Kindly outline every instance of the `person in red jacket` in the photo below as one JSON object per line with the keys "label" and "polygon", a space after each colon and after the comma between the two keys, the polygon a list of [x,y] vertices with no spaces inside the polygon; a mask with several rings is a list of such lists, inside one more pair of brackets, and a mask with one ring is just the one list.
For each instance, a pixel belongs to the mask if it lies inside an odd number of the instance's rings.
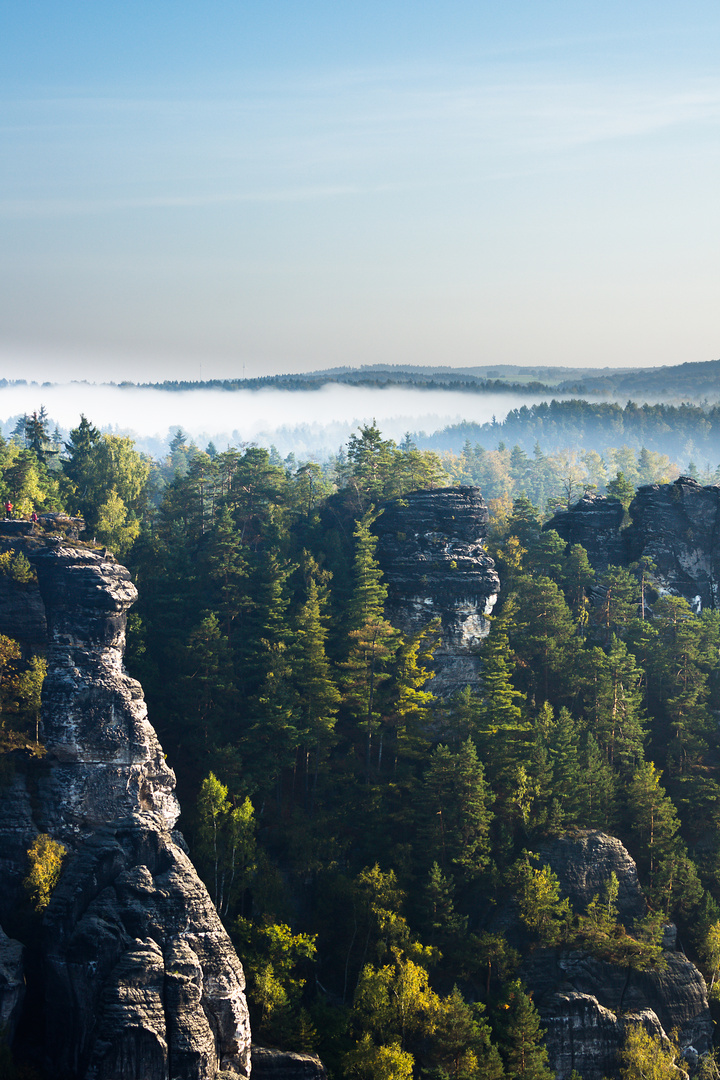
{"label": "person in red jacket", "polygon": [[7,500],[5,504],[5,508],[6,518],[11,518],[13,510],[13,505],[11,501]]}

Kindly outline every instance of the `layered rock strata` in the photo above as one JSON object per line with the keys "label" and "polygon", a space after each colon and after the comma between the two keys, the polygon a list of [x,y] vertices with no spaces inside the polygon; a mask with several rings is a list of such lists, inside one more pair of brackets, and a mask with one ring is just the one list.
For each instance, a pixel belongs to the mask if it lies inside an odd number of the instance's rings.
{"label": "layered rock strata", "polygon": [[544,526],[556,530],[568,544],[582,544],[587,550],[590,563],[597,572],[603,572],[610,565],[626,565],[646,556],[652,559],[657,567],[656,579],[662,593],[684,597],[697,612],[706,608],[720,608],[720,486],[700,486],[693,478],[682,476],[672,484],[643,486],[639,488],[629,508],[629,524],[623,529],[624,513],[618,500],[588,494],[568,510],[560,511]]}
{"label": "layered rock strata", "polygon": [[23,956],[24,950],[21,943],[8,937],[0,927],[0,1033],[11,1043],[19,1019],[25,995],[25,980]]}
{"label": "layered rock strata", "polygon": [[[250,1034],[242,968],[204,887],[189,860],[180,834],[171,832],[180,811],[174,793],[174,777],[147,716],[141,688],[123,669],[126,611],[137,596],[128,572],[111,557],[60,541],[26,540],[21,549],[35,566],[47,629],[47,675],[43,691],[44,760],[12,776],[0,802],[2,849],[23,846],[38,829],[63,842],[68,848],[67,862],[44,918],[44,961],[47,1022],[47,1073],[91,1080],[209,1080],[250,1075]],[[16,852],[7,859],[17,878]],[[0,629],[11,632],[7,617]],[[14,793],[15,815],[8,808]]]}
{"label": "layered rock strata", "polygon": [[[587,1080],[598,1080],[617,1073],[619,1053],[628,1023],[642,1023],[652,1034],[664,1036],[676,1030],[682,1050],[690,1056],[706,1053],[711,1047],[713,1027],[703,975],[682,953],[670,948],[663,953],[667,968],[661,972],[629,970],[607,963],[578,950],[541,950],[534,952],[522,970],[547,1031],[546,1047],[559,1080],[566,1080],[574,1068]],[[603,889],[611,873],[615,873],[619,881],[618,916],[628,928],[645,913],[646,904],[639,886],[635,864],[621,842],[596,830],[581,830],[550,845],[540,854],[558,876],[562,894],[569,897],[576,911],[583,913],[591,899]],[[668,943],[675,944],[671,935],[667,935]]]}
{"label": "layered rock strata", "polygon": [[479,670],[477,647],[489,631],[488,618],[497,600],[500,584],[493,560],[487,555],[484,546],[488,523],[488,510],[477,487],[455,487],[415,492],[386,504],[374,527],[378,540],[377,556],[388,587],[386,614],[392,623],[408,634],[418,633],[436,619],[440,619],[440,642],[434,656],[435,678],[431,686],[435,694],[447,695],[476,681]]}
{"label": "layered rock strata", "polygon": [[170,830],[180,814],[174,793],[175,779],[148,718],[141,686],[123,670],[126,612],[138,596],[127,570],[109,556],[59,543],[41,548],[29,556],[36,569],[48,624],[47,674],[43,688],[43,740],[54,767],[43,787],[40,811],[44,830],[70,843],[101,825],[140,810],[155,813]]}
{"label": "layered rock strata", "polygon": [[253,1047],[252,1054],[252,1072],[253,1080],[326,1080],[327,1074],[322,1062],[313,1055],[279,1051],[261,1047]]}
{"label": "layered rock strata", "polygon": [[717,609],[720,605],[720,486],[703,487],[690,477],[681,477],[672,484],[646,486],[639,489],[629,509],[632,523],[627,530],[628,557],[632,561],[646,555],[656,563],[658,580],[665,591],[685,598],[697,612],[706,608]]}
{"label": "layered rock strata", "polygon": [[623,506],[619,500],[592,494],[587,494],[570,508],[557,511],[544,528],[556,530],[568,545],[579,544],[586,549],[590,563],[597,572],[603,572],[611,565],[623,565],[627,560],[627,547],[624,536],[621,532],[624,516]]}

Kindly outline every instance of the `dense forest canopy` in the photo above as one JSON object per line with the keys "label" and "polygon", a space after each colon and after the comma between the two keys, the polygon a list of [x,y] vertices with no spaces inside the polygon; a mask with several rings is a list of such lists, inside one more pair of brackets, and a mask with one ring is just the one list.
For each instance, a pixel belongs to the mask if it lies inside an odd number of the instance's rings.
{"label": "dense forest canopy", "polygon": [[[247,969],[253,1029],[259,1042],[318,1052],[334,1076],[372,1080],[415,1075],[431,1080],[551,1076],[537,1012],[522,982],[522,960],[542,946],[576,947],[623,966],[658,970],[662,925],[672,918],[713,985],[720,965],[720,758],[718,741],[720,613],[694,614],[683,599],[658,594],[651,563],[594,573],[584,549],[541,527],[551,510],[595,489],[628,504],[637,484],[671,480],[678,469],[660,447],[620,443],[604,452],[527,452],[519,441],[445,454],[386,439],[374,424],[364,426],[332,462],[295,461],[260,447],[200,449],[178,430],[164,461],[150,461],[125,437],[103,434],[84,416],[60,446],[43,411],[26,418],[0,450],[0,498],[22,515],[62,510],[85,517],[87,541],[106,544],[126,560],[141,596],[129,619],[126,664],[143,685],[151,718],[176,773],[190,849]],[[432,694],[433,625],[411,638],[387,622],[373,524],[385,500],[448,484],[478,484],[492,507],[489,549],[500,571],[503,592],[482,649],[482,677],[447,700]],[[534,855],[544,843],[574,828],[600,828],[622,839],[636,860],[650,905],[648,917],[629,932],[618,922],[613,880],[586,913],[575,912],[560,895],[556,876]],[[42,754],[38,717],[43,658],[23,656],[10,639],[1,639],[3,758],[22,745]],[[632,1036],[625,1051],[627,1076],[659,1048]],[[29,583],[33,570],[3,555],[0,572]],[[497,916],[512,901],[519,915],[510,929]],[[507,434],[534,419],[517,415]]]}

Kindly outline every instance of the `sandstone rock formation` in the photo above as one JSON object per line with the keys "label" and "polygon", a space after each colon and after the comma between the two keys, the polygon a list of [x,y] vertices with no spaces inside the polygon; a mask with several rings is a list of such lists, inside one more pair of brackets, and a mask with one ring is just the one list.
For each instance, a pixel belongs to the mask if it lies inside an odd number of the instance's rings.
{"label": "sandstone rock formation", "polygon": [[[174,777],[147,717],[141,686],[122,669],[126,611],[137,595],[127,571],[112,558],[69,543],[30,538],[15,541],[37,569],[40,599],[46,621],[48,673],[43,691],[43,731],[47,755],[39,762],[18,764],[15,775],[7,778],[0,799],[0,840],[9,875],[5,901],[23,873],[21,854],[36,831],[47,832],[70,848],[65,867],[44,918],[44,962],[47,1015],[46,1058],[49,1073],[93,1080],[197,1080],[250,1075],[250,1034],[242,968],[205,889],[188,858],[180,835],[171,831],[180,813],[174,793]],[[0,607],[0,631],[18,636],[10,608]]]}
{"label": "sandstone rock formation", "polygon": [[377,555],[388,587],[386,613],[391,622],[407,633],[416,633],[438,618],[441,622],[441,641],[435,653],[433,693],[446,695],[476,681],[479,668],[477,647],[489,630],[488,618],[498,597],[500,582],[492,560],[484,551],[484,540],[487,534],[488,510],[477,487],[456,487],[415,492],[385,505],[374,526],[378,539]]}
{"label": "sandstone rock formation", "polygon": [[254,1046],[252,1052],[252,1072],[253,1080],[326,1080],[326,1071],[321,1061],[312,1055],[278,1051]]}
{"label": "sandstone rock formation", "polygon": [[720,605],[720,486],[703,487],[690,477],[681,477],[672,484],[641,487],[630,506],[631,525],[627,531],[628,556],[633,561],[643,555],[651,557],[657,565],[657,578],[666,592],[684,597],[696,611],[707,608],[717,609]]}
{"label": "sandstone rock formation", "polygon": [[90,1080],[120,1077],[164,1080],[168,1077],[214,1078],[220,1069],[233,1075],[248,1076],[250,1035],[242,968],[207,893],[186,854],[166,830],[159,815],[140,813],[98,829],[83,842],[55,892],[45,919],[48,1016],[48,1043],[53,1049],[53,1067]]}
{"label": "sandstone rock formation", "polygon": [[624,516],[621,505],[617,500],[588,494],[569,509],[557,512],[545,527],[555,529],[568,544],[581,544],[587,549],[589,560],[596,571],[602,572],[610,565],[626,565],[645,556],[652,558],[657,567],[657,581],[662,591],[685,598],[697,612],[705,608],[720,608],[720,486],[703,487],[690,477],[683,476],[671,484],[640,487],[629,508],[630,524],[621,529]]}
{"label": "sandstone rock formation", "polygon": [[21,943],[9,938],[0,927],[0,1032],[11,1042],[18,1022],[25,994],[25,982],[23,956],[24,950]]}
{"label": "sandstone rock formation", "polygon": [[[537,950],[523,965],[523,972],[547,1030],[547,1049],[559,1080],[566,1080],[574,1068],[587,1080],[599,1080],[617,1072],[617,1050],[622,1046],[626,1024],[641,1022],[651,1033],[663,1035],[677,1029],[681,1048],[704,1053],[711,1048],[713,1024],[709,1010],[705,983],[699,970],[679,951],[665,951],[666,970],[661,972],[628,970],[596,959],[581,950]],[[550,844],[540,855],[558,875],[563,895],[569,896],[575,909],[581,913],[614,871],[621,886],[618,901],[619,917],[628,926],[645,912],[645,901],[640,891],[635,864],[621,842],[596,830],[579,830]]]}
{"label": "sandstone rock formation", "polygon": [[596,572],[602,572],[612,565],[622,565],[627,562],[627,546],[621,528],[624,516],[623,506],[619,500],[588,493],[569,509],[558,510],[544,528],[556,530],[569,545],[580,544],[587,550],[589,560]]}
{"label": "sandstone rock formation", "polygon": [[575,911],[583,914],[595,896],[602,893],[612,873],[617,876],[619,888],[617,900],[618,918],[628,930],[646,914],[647,906],[639,882],[636,865],[620,840],[598,830],[577,829],[564,836],[556,839],[539,852],[541,861],[548,864],[558,877],[564,896],[568,896]]}
{"label": "sandstone rock formation", "polygon": [[140,684],[129,677],[122,667],[126,612],[138,595],[127,570],[110,556],[59,544],[42,547],[31,555],[48,619],[47,675],[44,683],[42,720],[45,746],[53,761],[52,775],[43,787],[40,813],[44,831],[70,842],[93,831],[99,825],[139,810],[158,814],[170,830],[176,822],[180,811],[174,793],[175,779],[148,718]]}

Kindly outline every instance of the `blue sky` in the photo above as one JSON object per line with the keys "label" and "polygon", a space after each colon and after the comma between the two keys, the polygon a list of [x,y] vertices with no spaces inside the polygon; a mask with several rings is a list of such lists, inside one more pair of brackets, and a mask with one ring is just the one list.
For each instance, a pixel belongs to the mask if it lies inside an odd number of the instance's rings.
{"label": "blue sky", "polygon": [[256,375],[361,363],[647,365],[712,359],[720,355],[720,72],[720,8],[710,3],[411,2],[169,2],[0,0],[0,377],[142,379]]}

